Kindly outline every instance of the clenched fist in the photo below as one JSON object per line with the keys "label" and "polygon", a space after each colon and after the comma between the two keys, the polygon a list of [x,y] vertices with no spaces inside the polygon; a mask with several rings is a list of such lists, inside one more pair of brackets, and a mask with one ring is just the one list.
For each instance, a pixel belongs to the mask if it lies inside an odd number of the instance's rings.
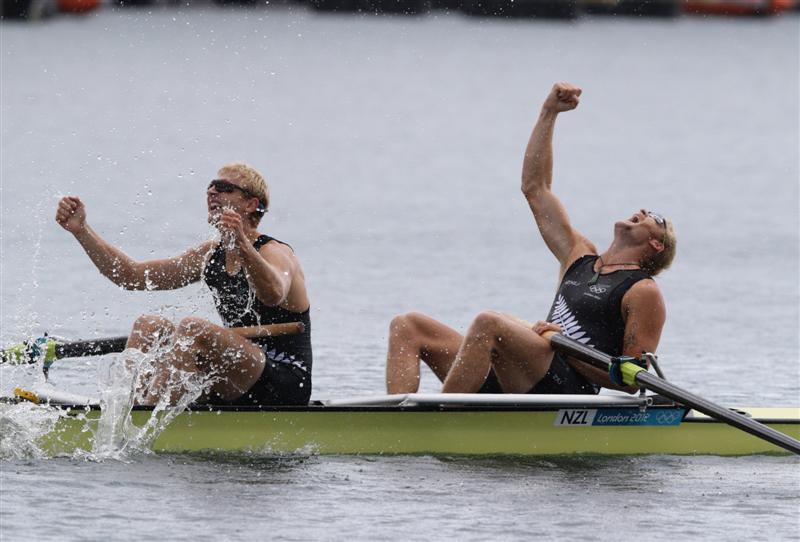
{"label": "clenched fist", "polygon": [[78,196],[65,196],[60,200],[58,205],[55,219],[58,224],[71,233],[76,234],[85,228],[86,222],[86,211],[85,206]]}
{"label": "clenched fist", "polygon": [[555,83],[544,103],[543,108],[558,113],[575,109],[579,103],[579,98],[582,92],[580,88],[566,82]]}

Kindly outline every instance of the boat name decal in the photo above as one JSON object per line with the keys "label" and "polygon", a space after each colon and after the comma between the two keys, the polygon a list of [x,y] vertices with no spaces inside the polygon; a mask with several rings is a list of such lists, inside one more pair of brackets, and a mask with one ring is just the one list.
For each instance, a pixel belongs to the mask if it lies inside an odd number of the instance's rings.
{"label": "boat name decal", "polygon": [[676,426],[680,424],[686,410],[681,408],[659,409],[648,409],[642,412],[638,409],[622,408],[578,409],[562,409],[558,410],[555,420],[554,426]]}

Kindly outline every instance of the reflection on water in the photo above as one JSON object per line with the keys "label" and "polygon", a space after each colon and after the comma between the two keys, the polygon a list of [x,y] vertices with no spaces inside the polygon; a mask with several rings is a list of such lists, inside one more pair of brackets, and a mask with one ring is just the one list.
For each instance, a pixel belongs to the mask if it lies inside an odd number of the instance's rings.
{"label": "reflection on water", "polygon": [[[537,536],[562,536],[569,532],[591,540],[618,537],[620,520],[631,530],[646,528],[651,538],[662,539],[684,536],[724,539],[732,524],[743,538],[760,538],[760,521],[769,521],[771,537],[784,538],[795,536],[800,466],[797,458],[642,457],[624,458],[586,457],[529,458],[330,456],[276,457],[272,455],[208,453],[198,454],[131,455],[124,461],[86,462],[80,458],[58,458],[47,461],[45,470],[40,462],[6,461],[0,475],[5,490],[17,495],[4,520],[6,532],[23,532],[27,512],[44,493],[55,504],[80,492],[93,497],[82,501],[80,509],[66,508],[59,513],[58,530],[95,539],[112,536],[124,521],[126,532],[153,537],[167,525],[181,525],[169,538],[179,540],[227,536],[258,537],[269,531],[271,537],[302,540],[346,537],[356,540],[372,540],[377,532],[388,538],[422,539],[433,531],[444,533],[438,538],[466,540],[527,539],[535,527]],[[39,526],[39,535],[55,533],[55,525]],[[35,487],[37,492],[18,491],[23,487]]]}

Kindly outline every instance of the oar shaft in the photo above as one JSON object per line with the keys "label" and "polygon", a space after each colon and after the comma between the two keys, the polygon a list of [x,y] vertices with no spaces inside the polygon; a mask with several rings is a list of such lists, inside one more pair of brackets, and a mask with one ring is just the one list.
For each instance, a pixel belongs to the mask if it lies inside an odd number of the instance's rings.
{"label": "oar shaft", "polygon": [[56,343],[55,348],[55,359],[78,357],[97,356],[124,351],[128,336],[115,337],[92,340],[79,341],[63,343]]}
{"label": "oar shaft", "polygon": [[545,337],[549,339],[552,347],[579,360],[604,370],[608,371],[613,359],[610,355],[586,346],[561,334],[552,332],[550,333],[545,333]]}
{"label": "oar shaft", "polygon": [[[63,343],[57,343],[55,349],[57,359],[72,357],[80,357],[102,355],[124,351],[128,339],[127,335],[111,338]],[[290,322],[257,326],[234,327],[229,329],[241,336],[249,338],[260,338],[302,333],[305,325],[301,322]]]}
{"label": "oar shaft", "polygon": [[[128,339],[127,335],[114,337],[68,342],[58,342],[48,339],[54,343],[53,349],[48,360],[56,359],[95,356],[124,351]],[[279,336],[302,333],[305,327],[301,321],[257,326],[235,327],[229,329],[241,336],[249,338],[259,338]],[[13,359],[3,351],[3,362],[22,363],[34,363],[38,358],[26,355],[24,345],[15,347]]]}
{"label": "oar shaft", "polygon": [[671,384],[646,371],[637,373],[636,378],[637,383],[646,388],[694,409],[713,418],[723,421],[739,429],[800,455],[800,442],[784,434],[739,413],[716,404]]}
{"label": "oar shaft", "polygon": [[[635,374],[635,384],[660,394],[718,420],[726,423],[794,453],[800,455],[800,441],[736,412],[706,400],[671,383],[645,371],[641,371]],[[570,356],[604,370],[608,371],[612,363],[613,358],[609,355],[586,346],[561,334],[554,333],[548,337],[552,347]]]}

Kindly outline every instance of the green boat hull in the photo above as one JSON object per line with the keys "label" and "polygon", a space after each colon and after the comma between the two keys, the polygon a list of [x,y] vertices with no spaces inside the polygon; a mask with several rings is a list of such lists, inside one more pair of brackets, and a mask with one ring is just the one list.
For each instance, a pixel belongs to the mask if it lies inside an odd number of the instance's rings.
{"label": "green boat hull", "polygon": [[[608,420],[626,419],[631,423],[619,425],[600,425],[587,423],[582,411],[593,412],[596,421],[603,419],[603,409],[559,408],[495,408],[337,407],[311,406],[267,409],[206,409],[182,412],[164,428],[149,447],[156,452],[194,452],[201,451],[252,452],[264,454],[388,454],[543,455],[566,454],[700,454],[723,455],[779,454],[787,453],[776,446],[729,426],[693,413],[681,421],[685,410],[674,407],[649,407],[650,417],[643,423],[637,422],[641,408],[613,409],[614,416],[604,415]],[[51,431],[39,439],[39,447],[49,455],[71,454],[78,450],[92,451],[100,413],[99,409],[43,406],[39,408],[59,408],[64,412]],[[800,439],[800,408],[780,409],[751,409],[751,415],[777,430]],[[153,414],[149,409],[137,409],[131,413],[133,425],[144,426]],[[658,419],[672,421],[660,425]]]}

